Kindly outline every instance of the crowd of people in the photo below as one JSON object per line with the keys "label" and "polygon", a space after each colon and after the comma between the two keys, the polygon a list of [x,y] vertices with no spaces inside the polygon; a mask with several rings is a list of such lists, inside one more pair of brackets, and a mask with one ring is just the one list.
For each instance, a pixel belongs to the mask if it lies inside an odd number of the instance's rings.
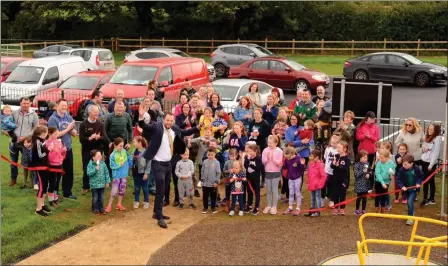
{"label": "crowd of people", "polygon": [[[298,89],[296,98],[287,107],[280,98],[279,90],[275,88],[263,104],[255,82],[234,110],[225,110],[220,101],[220,95],[207,87],[202,87],[197,91],[190,85],[180,91],[179,102],[172,113],[163,108],[164,89],[159,87],[156,81],[150,81],[145,99],[134,112],[126,101],[122,90],[117,90],[116,97],[105,108],[101,91],[94,91],[90,100],[84,105],[85,115],[77,133],[65,99],[60,99],[55,103],[54,111],[48,115],[48,121],[39,120],[38,116],[30,107],[30,98],[21,98],[19,111],[12,111],[8,105],[2,109],[1,128],[11,139],[9,150],[12,161],[18,162],[20,152],[22,166],[37,167],[34,175],[25,169],[23,189],[29,186],[37,189],[36,215],[46,216],[59,206],[62,199],[78,199],[73,193],[73,165],[72,136],[79,136],[83,169],[82,194],[92,193],[92,212],[97,215],[107,214],[114,208],[121,211],[126,209],[123,205],[130,169],[134,184],[133,207],[140,208],[140,194],[143,193],[143,209],[150,208],[149,195],[155,194],[153,217],[165,229],[168,216],[163,215],[163,206],[170,205],[170,182],[174,183],[173,206],[183,209],[188,198],[188,208],[195,209],[194,197],[202,197],[202,213],[216,213],[221,205],[230,216],[249,214],[277,214],[279,199],[288,205],[283,214],[301,215],[303,183],[311,194],[311,209],[304,216],[317,217],[326,200],[333,209],[333,215],[345,215],[345,202],[350,183],[350,168],[354,169],[354,191],[357,195],[355,215],[361,215],[367,211],[367,194],[373,191],[382,195],[375,198],[374,204],[378,212],[386,212],[393,206],[388,193],[389,188],[401,189],[403,193],[395,193],[393,203],[401,202],[408,205],[408,214],[413,216],[420,184],[435,171],[441,148],[440,124],[432,124],[423,130],[415,118],[408,118],[394,143],[380,141],[380,134],[375,114],[369,110],[358,124],[354,124],[355,114],[348,110],[332,130],[331,111],[331,99],[326,96],[324,87],[318,87],[316,96],[312,98],[309,89]],[[435,184],[433,176],[424,186],[421,206],[435,203]],[[11,186],[16,185],[18,176],[17,166],[11,165]],[[265,187],[267,203],[261,210],[259,191]],[[111,187],[108,203],[104,205],[105,189]],[[112,206],[116,195],[119,201]],[[62,198],[58,192],[62,186]],[[397,151],[394,156],[394,145]]]}

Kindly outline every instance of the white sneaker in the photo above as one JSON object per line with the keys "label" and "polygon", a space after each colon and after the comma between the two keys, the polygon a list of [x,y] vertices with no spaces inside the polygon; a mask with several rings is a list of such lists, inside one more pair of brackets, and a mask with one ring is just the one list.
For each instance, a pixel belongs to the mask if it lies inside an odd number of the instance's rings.
{"label": "white sneaker", "polygon": [[229,212],[229,216],[234,216],[235,214],[235,210],[234,212],[233,210]]}
{"label": "white sneaker", "polygon": [[143,209],[148,209],[150,205],[149,202],[144,202],[143,205]]}
{"label": "white sneaker", "polygon": [[38,184],[35,184],[34,186],[34,190],[39,190]]}
{"label": "white sneaker", "polygon": [[335,206],[334,205],[334,202],[332,201],[330,201],[328,206],[331,207]]}
{"label": "white sneaker", "polygon": [[270,212],[271,208],[272,207],[267,206],[269,207],[265,207],[265,209],[263,211],[264,214],[268,214]]}
{"label": "white sneaker", "polygon": [[138,202],[134,202],[133,206],[135,210],[136,209],[139,208],[140,203]]}
{"label": "white sneaker", "polygon": [[244,214],[244,212],[243,211],[239,211],[239,216],[243,216]]}
{"label": "white sneaker", "polygon": [[270,210],[270,214],[272,215],[276,215],[277,213],[277,208],[276,207],[272,207]]}

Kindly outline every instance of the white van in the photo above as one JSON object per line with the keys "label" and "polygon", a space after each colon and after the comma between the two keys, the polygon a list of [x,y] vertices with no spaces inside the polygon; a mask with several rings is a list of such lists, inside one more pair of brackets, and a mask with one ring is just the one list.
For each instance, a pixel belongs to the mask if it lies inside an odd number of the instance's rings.
{"label": "white van", "polygon": [[63,55],[75,55],[79,56],[83,58],[89,70],[111,70],[115,69],[115,62],[113,54],[109,49],[101,48],[78,48],[74,49],[66,50],[61,53]]}
{"label": "white van", "polygon": [[87,66],[82,58],[78,56],[60,55],[29,60],[20,64],[14,69],[5,82],[1,83],[1,97],[3,103],[13,104],[17,104],[22,96],[33,97],[38,93],[48,89],[57,87],[68,78],[75,74],[88,70]]}

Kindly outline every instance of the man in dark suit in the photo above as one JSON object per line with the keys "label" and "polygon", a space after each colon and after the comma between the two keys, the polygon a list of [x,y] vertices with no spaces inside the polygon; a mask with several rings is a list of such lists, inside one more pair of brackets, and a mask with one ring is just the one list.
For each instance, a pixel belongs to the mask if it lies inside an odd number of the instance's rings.
{"label": "man in dark suit", "polygon": [[171,179],[171,159],[174,154],[184,154],[186,147],[183,137],[198,133],[202,124],[184,131],[174,124],[174,115],[170,113],[164,113],[163,121],[150,124],[145,124],[143,118],[145,111],[141,107],[139,110],[139,126],[146,132],[151,135],[151,139],[147,149],[143,155],[147,161],[152,160],[151,164],[151,168],[156,184],[156,193],[154,207],[154,213],[153,218],[158,220],[158,225],[163,228],[167,228],[167,225],[164,220],[170,217],[162,215],[164,193],[166,184],[169,184]]}

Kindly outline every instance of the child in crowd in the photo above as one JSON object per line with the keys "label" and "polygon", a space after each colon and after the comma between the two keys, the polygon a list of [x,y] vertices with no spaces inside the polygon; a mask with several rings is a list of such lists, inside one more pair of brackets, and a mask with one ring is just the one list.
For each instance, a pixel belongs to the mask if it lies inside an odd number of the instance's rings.
{"label": "child in crowd", "polygon": [[316,125],[316,136],[315,140],[316,146],[320,147],[324,147],[328,142],[329,139],[331,135],[331,127],[332,105],[332,101],[330,100],[325,102],[322,109],[321,109],[317,119],[318,121]]}
{"label": "child in crowd", "polygon": [[[391,180],[391,176],[393,177],[395,174],[395,169],[396,167],[392,160],[390,160],[390,154],[389,150],[385,149],[381,149],[378,153],[379,160],[375,167],[375,180],[376,178],[375,187],[376,194],[380,194],[387,193]],[[377,208],[377,212],[382,213],[386,213],[387,197],[388,194],[375,197],[375,207]]]}
{"label": "child in crowd", "polygon": [[279,118],[278,118],[277,122],[273,128],[272,131],[272,135],[274,135],[278,137],[281,141],[284,140],[285,136],[286,129],[288,128],[287,122],[285,118],[281,117]]}
{"label": "child in crowd", "polygon": [[0,116],[1,124],[1,128],[2,130],[7,132],[13,143],[15,143],[17,139],[17,138],[14,132],[17,126],[13,119],[12,114],[12,110],[10,106],[8,105],[4,105],[3,109],[2,107],[2,112]]}
{"label": "child in crowd", "polygon": [[296,154],[296,150],[292,147],[286,147],[284,152],[285,160],[283,168],[287,169],[287,175],[289,191],[289,205],[288,209],[283,212],[284,215],[289,214],[293,212],[293,208],[294,196],[296,197],[296,211],[294,212],[294,216],[300,216],[301,198],[302,198],[301,193],[302,176],[303,176],[305,169],[305,159]]}
{"label": "child in crowd", "polygon": [[227,149],[236,148],[240,153],[244,152],[245,148],[245,145],[247,141],[247,138],[244,125],[241,121],[238,121],[234,123],[232,132],[231,132],[227,138],[226,145],[222,148]]}
{"label": "child in crowd", "polygon": [[243,170],[242,171],[242,166],[241,161],[235,161],[232,165],[232,172],[229,177],[229,183],[231,184],[231,188],[232,200],[231,209],[229,213],[229,216],[234,216],[235,214],[235,207],[237,199],[238,198],[240,208],[239,211],[239,216],[243,216],[244,214],[243,210],[244,204],[244,199],[245,195],[244,192],[244,188],[245,184],[243,182],[247,181],[246,177]]}
{"label": "child in crowd", "polygon": [[229,210],[228,209],[230,205],[230,200],[231,190],[228,176],[229,177],[233,167],[232,164],[237,160],[238,160],[239,153],[237,149],[234,148],[229,150],[229,160],[225,162],[223,170],[224,176],[226,177],[225,188],[225,197],[222,204],[226,207],[226,211],[228,214]]}
{"label": "child in crowd", "polygon": [[263,211],[264,215],[265,214],[269,213],[273,215],[277,214],[278,192],[278,186],[280,181],[282,164],[283,158],[283,151],[279,148],[280,140],[277,136],[271,134],[268,138],[268,147],[263,150],[262,157],[262,162],[265,167],[266,174],[265,175],[265,179],[267,190],[267,207]]}
{"label": "child in crowd", "polygon": [[219,140],[223,137],[226,129],[228,125],[224,118],[225,114],[225,112],[222,108],[222,110],[217,110],[215,113],[215,118],[212,124],[213,127],[217,128],[217,129],[214,134],[214,138],[218,139]]}
{"label": "child in crowd", "polygon": [[[208,145],[208,149],[212,148],[213,149],[215,150],[215,158],[218,162],[220,167],[221,172],[222,172],[224,167],[225,161],[224,155],[222,151],[221,151],[219,147],[218,140],[211,138]],[[217,201],[220,202],[221,202],[221,198],[219,192],[219,187],[216,188],[217,197]],[[203,163],[207,158],[208,154],[207,150],[203,155],[202,159]]]}
{"label": "child in crowd", "polygon": [[124,140],[119,137],[114,139],[113,144],[113,151],[109,157],[110,161],[110,167],[112,170],[112,176],[113,180],[112,183],[112,187],[108,204],[105,211],[108,213],[112,211],[112,204],[115,197],[118,192],[118,202],[115,208],[124,212],[125,208],[122,204],[127,182],[127,178],[129,170],[132,166],[132,156],[123,148],[124,144]]}
{"label": "child in crowd", "polygon": [[217,195],[217,189],[220,179],[221,174],[221,170],[220,165],[217,159],[215,158],[216,154],[216,148],[210,147],[207,153],[207,159],[203,163],[201,171],[201,181],[203,193],[203,209],[202,213],[205,214],[208,212],[208,201],[210,196],[211,201],[211,205],[212,213],[217,213],[216,207]]}
{"label": "child in crowd", "polygon": [[106,164],[103,160],[102,156],[101,151],[97,150],[92,150],[90,154],[92,159],[89,162],[87,169],[87,174],[89,178],[90,189],[92,193],[92,210],[93,214],[98,215],[106,215],[104,208],[104,196],[105,188],[109,188],[110,180],[109,172],[107,168]]}
{"label": "child in crowd", "polygon": [[[307,179],[308,185],[308,189],[311,193],[311,198],[312,202],[311,207],[312,209],[321,208],[323,207],[323,204],[321,196],[321,191],[325,184],[327,177],[327,175],[325,171],[325,167],[324,163],[320,160],[321,156],[321,151],[315,148],[311,153],[309,160],[308,169]],[[304,216],[316,217],[320,216],[320,211],[314,212],[309,212]]]}
{"label": "child in crowd", "polygon": [[176,165],[175,173],[179,180],[177,185],[179,193],[179,204],[178,208],[183,210],[184,206],[184,194],[189,200],[189,208],[196,209],[196,207],[193,202],[193,181],[192,179],[195,169],[194,163],[189,159],[189,151],[190,150],[186,149],[184,154],[182,154],[182,160],[178,161]]}
{"label": "child in crowd", "polygon": [[[244,212],[247,213],[251,213],[256,216],[259,212],[260,200],[260,178],[262,178],[264,172],[263,167],[262,161],[259,153],[259,149],[256,143],[251,143],[248,147],[247,152],[247,156],[244,161],[244,168],[246,169],[248,185],[251,184],[253,191],[250,189],[246,189],[247,193],[247,204],[246,208]],[[255,206],[252,210],[252,206],[254,193],[255,193]]]}
{"label": "child in crowd", "polygon": [[[403,163],[403,157],[408,153],[408,149],[406,144],[404,143],[402,143],[398,145],[398,152],[395,156],[396,169],[396,173],[398,173]],[[401,192],[402,196],[402,204],[407,204],[407,194],[409,194],[404,192],[404,191]],[[399,192],[396,192],[395,194],[395,198],[394,202],[395,204],[399,203]],[[395,180],[395,190],[399,189],[398,187],[397,178]]]}
{"label": "child in crowd", "polygon": [[[350,158],[348,154],[348,146],[347,142],[341,141],[337,146],[337,150],[338,154],[334,158],[331,164],[331,168],[333,169],[332,195],[334,203],[335,204],[345,201],[348,185],[348,179],[350,168]],[[341,215],[345,216],[345,204],[339,206],[334,208],[333,215]]]}
{"label": "child in crowd", "polygon": [[147,146],[147,140],[140,136],[135,136],[133,142],[135,149],[133,156],[133,169],[132,169],[134,184],[134,209],[139,208],[140,204],[140,190],[142,190],[144,199],[143,208],[148,210],[149,206],[149,188],[148,177],[150,173],[151,168],[150,163],[143,156]]}
{"label": "child in crowd", "polygon": [[[423,180],[423,173],[419,166],[414,165],[414,158],[411,154],[407,154],[402,158],[402,162],[403,166],[399,171],[397,175],[397,182],[398,188],[402,189],[402,190],[407,196],[408,202],[407,200],[408,208],[408,216],[414,216],[414,199],[417,195],[417,191],[418,191]],[[406,225],[414,225],[414,220],[407,220]]]}
{"label": "child in crowd", "polygon": [[[31,166],[38,167],[48,167],[48,151],[45,143],[48,133],[48,128],[42,125],[38,125],[34,130],[32,140],[33,140],[32,149],[32,162]],[[35,212],[37,214],[44,217],[51,213],[51,209],[44,204],[47,192],[49,181],[49,174],[48,170],[38,170],[37,173],[39,185],[39,189],[37,195],[37,206]]]}
{"label": "child in crowd", "polygon": [[[23,144],[21,162],[21,163],[24,167],[28,167],[31,166],[32,160],[32,136],[28,136],[24,139]],[[29,170],[26,168],[24,168],[24,185],[19,188],[23,189],[26,188],[28,183],[28,177],[30,180],[30,188],[33,188],[34,184],[33,175],[33,171]]]}
{"label": "child in crowd", "polygon": [[[49,127],[48,130],[49,134],[48,139],[46,142],[46,146],[49,152],[48,156],[49,166],[50,169],[62,170],[63,161],[66,155],[67,150],[64,146],[62,142],[58,137],[60,133],[56,127]],[[61,172],[51,172],[50,170],[49,177],[48,197],[51,207],[59,207],[58,198],[58,191],[61,178]]]}
{"label": "child in crowd", "polygon": [[302,129],[298,129],[296,133],[295,132],[296,137],[298,134],[301,140],[306,139],[312,139],[313,137],[314,122],[311,120],[306,120],[304,123],[304,128]]}
{"label": "child in crowd", "polygon": [[[366,213],[366,206],[367,200],[366,196],[371,188],[372,186],[370,180],[373,174],[368,162],[368,153],[364,150],[360,150],[357,155],[357,161],[354,166],[354,173],[355,177],[354,192],[357,193],[356,205],[356,209],[354,213],[355,215],[359,216]],[[360,205],[362,199],[362,210],[359,209]]]}
{"label": "child in crowd", "polygon": [[341,137],[338,135],[333,135],[330,140],[330,144],[326,149],[324,154],[325,166],[325,172],[327,173],[327,177],[326,184],[322,192],[322,198],[327,197],[330,199],[329,206],[330,207],[334,206],[334,202],[332,196],[332,189],[333,173],[334,171],[331,165],[334,160],[335,157],[338,153],[337,149],[337,145],[339,144]]}
{"label": "child in crowd", "polygon": [[[393,152],[393,146],[391,142],[385,141],[387,142],[381,142],[380,145],[380,149],[385,149],[389,151],[392,156]],[[386,210],[389,212],[392,207],[392,205],[390,203],[390,196],[388,193],[386,196]],[[395,165],[395,162],[391,156],[390,159]],[[394,184],[396,182],[395,178],[394,180]]]}
{"label": "child in crowd", "polygon": [[210,140],[212,136],[212,128],[210,124],[203,129],[203,135],[199,137],[191,139],[188,140],[188,146],[190,149],[194,143],[198,146],[198,151],[199,159],[198,163],[199,167],[199,181],[201,178],[201,170],[203,162],[202,158],[207,152]]}

